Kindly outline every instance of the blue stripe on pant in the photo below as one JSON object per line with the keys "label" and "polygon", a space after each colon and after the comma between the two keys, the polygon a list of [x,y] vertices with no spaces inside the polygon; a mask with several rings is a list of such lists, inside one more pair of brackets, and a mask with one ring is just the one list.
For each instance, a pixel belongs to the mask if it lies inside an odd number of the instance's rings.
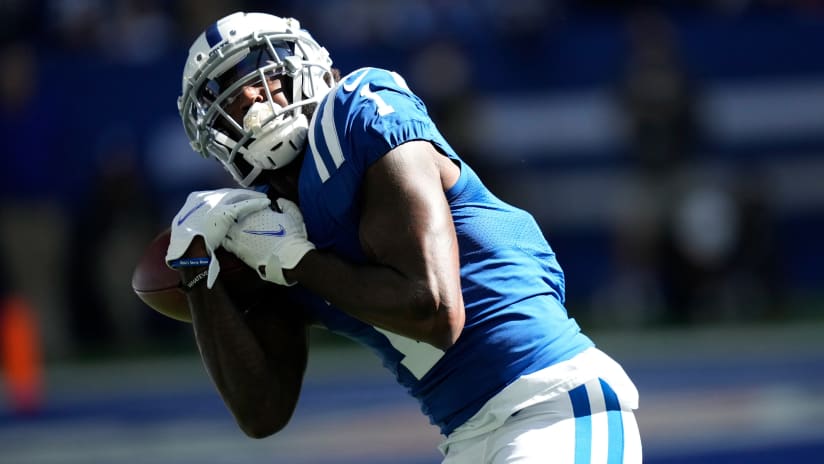
{"label": "blue stripe on pant", "polygon": [[568,391],[575,418],[575,464],[590,464],[593,444],[592,427],[592,414],[607,412],[607,464],[615,464],[623,462],[623,448],[624,444],[623,427],[620,404],[616,394],[604,380],[598,379],[604,398],[604,411],[593,411],[585,384]]}

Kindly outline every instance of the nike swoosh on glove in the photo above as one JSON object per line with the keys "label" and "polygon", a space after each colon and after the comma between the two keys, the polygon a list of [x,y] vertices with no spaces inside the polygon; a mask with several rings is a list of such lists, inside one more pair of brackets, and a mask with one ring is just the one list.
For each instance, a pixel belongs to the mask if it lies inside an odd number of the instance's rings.
{"label": "nike swoosh on glove", "polygon": [[290,286],[296,283],[287,281],[283,274],[283,269],[293,269],[307,253],[316,247],[308,240],[305,224],[299,208],[295,203],[281,198],[276,201],[282,212],[278,212],[268,208],[251,213],[232,225],[222,243],[223,247],[234,254],[257,272],[262,279],[281,285]]}

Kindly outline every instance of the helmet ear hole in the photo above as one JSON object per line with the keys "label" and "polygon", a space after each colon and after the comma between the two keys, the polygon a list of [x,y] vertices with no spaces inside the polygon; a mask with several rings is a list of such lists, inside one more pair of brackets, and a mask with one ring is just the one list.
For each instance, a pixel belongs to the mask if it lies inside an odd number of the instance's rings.
{"label": "helmet ear hole", "polygon": [[240,175],[244,178],[248,176],[253,170],[253,166],[242,156],[236,156],[234,160],[234,164]]}

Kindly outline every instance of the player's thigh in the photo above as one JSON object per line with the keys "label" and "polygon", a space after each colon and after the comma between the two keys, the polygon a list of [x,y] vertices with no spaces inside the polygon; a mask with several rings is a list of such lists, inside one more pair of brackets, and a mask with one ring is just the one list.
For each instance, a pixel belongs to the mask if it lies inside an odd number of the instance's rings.
{"label": "player's thigh", "polygon": [[575,422],[569,416],[547,404],[543,404],[524,409],[512,416],[499,428],[485,435],[457,442],[452,444],[442,464],[492,464],[515,463],[574,463]]}
{"label": "player's thigh", "polygon": [[[581,414],[575,404],[581,397],[574,394],[525,409],[512,417],[490,437],[486,447],[486,462],[493,464],[569,463],[637,464],[642,462],[641,443],[637,424],[633,411],[626,409],[605,409],[593,395],[586,414]],[[603,381],[597,380],[580,388],[592,392],[597,388],[609,388]]]}
{"label": "player's thigh", "polygon": [[486,463],[490,464],[575,463],[575,447],[576,431],[574,418],[560,414],[556,411],[537,411],[527,408],[511,418],[506,424],[496,431],[490,439]]}
{"label": "player's thigh", "polygon": [[482,464],[487,462],[488,435],[481,436],[459,441],[451,444],[441,464]]}

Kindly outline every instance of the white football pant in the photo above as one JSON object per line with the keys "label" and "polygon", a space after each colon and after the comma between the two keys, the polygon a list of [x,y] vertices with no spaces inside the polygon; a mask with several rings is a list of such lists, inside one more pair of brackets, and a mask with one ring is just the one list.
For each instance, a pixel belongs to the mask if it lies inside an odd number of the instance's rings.
{"label": "white football pant", "polygon": [[[598,377],[570,389],[562,387],[563,392],[555,395],[550,399],[523,408],[503,419],[496,421],[495,416],[501,417],[500,409],[486,408],[468,421],[470,430],[473,424],[485,423],[483,434],[467,432],[460,427],[440,446],[445,455],[444,464],[640,464],[642,460],[641,440],[633,409],[637,407],[637,391],[620,366],[598,350],[588,352],[583,358],[598,358],[596,364],[612,364],[604,373],[606,378]],[[514,397],[505,389],[499,396],[510,396],[504,403],[513,404]],[[570,360],[573,364],[581,362],[580,355]],[[494,427],[486,427],[494,423]]]}

